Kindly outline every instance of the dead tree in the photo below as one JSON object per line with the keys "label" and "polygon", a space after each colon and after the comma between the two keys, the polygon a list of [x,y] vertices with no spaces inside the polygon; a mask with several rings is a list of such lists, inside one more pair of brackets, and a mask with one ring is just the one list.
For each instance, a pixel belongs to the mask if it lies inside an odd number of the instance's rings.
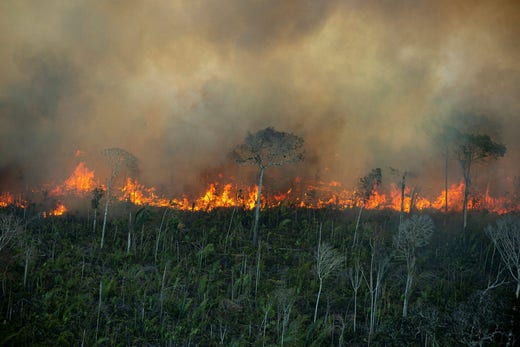
{"label": "dead tree", "polygon": [[518,299],[520,295],[520,217],[507,216],[498,220],[495,227],[488,225],[486,231],[501,256],[502,260],[505,264],[510,273],[517,283],[515,294],[516,298]]}
{"label": "dead tree", "polygon": [[491,139],[489,135],[483,134],[465,133],[459,132],[457,139],[456,155],[462,169],[464,182],[463,219],[463,230],[466,230],[467,224],[468,201],[471,182],[471,169],[473,164],[484,161],[489,158],[496,159],[505,155],[506,150],[506,146]]}
{"label": "dead tree", "polygon": [[96,230],[97,218],[97,213],[100,201],[103,196],[104,192],[102,188],[100,187],[96,187],[92,192],[93,198],[92,196],[91,205],[94,212],[93,221],[93,232],[95,235]]}
{"label": "dead tree", "polygon": [[377,187],[381,184],[382,180],[382,173],[380,168],[375,168],[377,169],[372,169],[370,173],[360,179],[359,186],[359,191],[358,193],[361,199],[361,204],[357,219],[355,228],[353,241],[352,248],[357,244],[357,234],[361,218],[362,212],[366,204],[370,199],[374,193]]}
{"label": "dead tree", "polygon": [[0,252],[4,247],[8,246],[11,241],[21,232],[22,228],[22,221],[13,214],[2,214],[0,217]]}
{"label": "dead tree", "polygon": [[103,248],[106,225],[107,220],[111,189],[115,180],[121,172],[123,170],[128,170],[129,173],[134,174],[137,172],[138,162],[135,156],[123,149],[117,148],[109,148],[102,151],[102,153],[107,160],[110,170],[110,174],[107,181],[106,197],[105,204],[100,248]]}
{"label": "dead tree", "polygon": [[[391,173],[395,175],[400,176],[399,185],[400,192],[401,197],[400,202],[400,212],[399,224],[400,226],[403,222],[404,218],[405,197],[406,181],[407,178],[410,174],[410,172],[406,170],[402,173],[399,169],[390,168]],[[411,211],[411,206],[410,208],[410,213]]]}
{"label": "dead tree", "polygon": [[343,263],[343,259],[338,251],[331,246],[327,244],[323,244],[319,242],[316,257],[316,272],[318,277],[319,283],[319,288],[316,300],[313,321],[316,322],[320,297],[323,289],[323,284],[325,279],[332,275],[337,268],[339,266]]}
{"label": "dead tree", "polygon": [[354,293],[354,301],[353,324],[353,332],[356,333],[357,325],[357,301],[359,289],[361,285],[362,281],[362,269],[360,261],[360,255],[358,251],[354,256],[353,263],[353,267],[348,268],[348,275],[352,289]]}
{"label": "dead tree", "polygon": [[268,127],[253,134],[248,133],[243,143],[235,147],[232,153],[235,160],[240,164],[255,165],[259,168],[258,189],[256,200],[253,233],[253,243],[256,247],[258,236],[258,227],[261,202],[261,196],[264,172],[268,168],[272,166],[280,166],[287,163],[293,163],[302,161],[304,156],[303,147],[304,140],[296,135],[289,133],[276,131],[273,127]]}
{"label": "dead tree", "polygon": [[456,143],[458,132],[454,127],[446,125],[434,124],[434,133],[432,133],[433,140],[436,146],[442,154],[444,161],[444,215],[444,224],[446,224],[446,216],[448,212],[448,199],[449,201],[448,193],[449,195],[448,184],[449,162],[452,157],[453,149]]}
{"label": "dead tree", "polygon": [[424,246],[428,244],[434,229],[433,221],[429,216],[425,215],[417,216],[417,215],[403,221],[403,222],[400,226],[397,234],[394,239],[394,244],[398,254],[404,258],[406,262],[407,273],[403,304],[402,316],[406,319],[407,315],[408,304],[411,292],[416,269],[416,249]]}
{"label": "dead tree", "polygon": [[370,258],[370,263],[368,273],[368,277],[363,271],[362,274],[367,285],[369,292],[370,307],[369,320],[369,344],[377,326],[377,322],[379,303],[383,285],[383,279],[388,267],[390,259],[384,254],[380,243],[375,236],[370,239],[370,247],[371,251]]}

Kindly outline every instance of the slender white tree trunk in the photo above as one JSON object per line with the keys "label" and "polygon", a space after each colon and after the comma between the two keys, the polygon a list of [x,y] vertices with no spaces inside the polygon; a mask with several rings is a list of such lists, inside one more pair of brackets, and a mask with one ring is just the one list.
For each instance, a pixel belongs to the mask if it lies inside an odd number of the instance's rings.
{"label": "slender white tree trunk", "polygon": [[103,223],[102,227],[102,231],[100,247],[102,249],[104,245],[104,241],[106,226],[108,211],[109,202],[110,198],[110,193],[112,182],[112,177],[111,177],[108,183],[107,187],[107,191],[105,205]]}
{"label": "slender white tree trunk", "polygon": [[463,229],[465,232],[467,225],[467,215],[468,211],[469,193],[470,186],[471,182],[470,177],[470,172],[471,164],[468,159],[468,162],[464,165],[463,166],[463,175],[465,185],[464,188],[463,212]]}
{"label": "slender white tree trunk", "polygon": [[353,249],[356,246],[357,242],[357,233],[359,226],[362,212],[364,207],[364,203],[363,203],[360,208],[357,219],[355,228],[353,241],[352,246]]}
{"label": "slender white tree trunk", "polygon": [[30,247],[30,246],[26,249],[25,254],[25,260],[24,275],[23,284],[24,288],[26,287],[27,283],[28,271],[29,263],[31,252],[32,251]]}
{"label": "slender white tree trunk", "polygon": [[361,284],[361,280],[363,276],[361,267],[359,261],[359,256],[354,257],[354,267],[350,269],[349,275],[352,288],[354,292],[354,302],[353,325],[353,330],[355,334],[357,327],[357,297],[359,288]]}
{"label": "slender white tree trunk", "polygon": [[257,245],[258,235],[258,229],[259,219],[261,200],[261,195],[263,179],[264,172],[265,168],[262,167],[260,168],[259,179],[257,197],[255,209],[255,216],[253,230],[253,243],[255,247]]}
{"label": "slender white tree trunk", "polygon": [[98,340],[98,336],[100,319],[100,314],[102,302],[102,281],[100,281],[99,291],[98,308],[97,316],[96,329],[96,333],[95,338],[96,342]]}
{"label": "slender white tree trunk", "polygon": [[516,282],[516,290],[515,294],[517,299],[520,294],[520,271],[518,271],[518,280]]}
{"label": "slender white tree trunk", "polygon": [[95,235],[96,230],[97,216],[97,207],[95,210],[94,208],[93,224],[93,232]]}
{"label": "slender white tree trunk", "polygon": [[404,298],[403,305],[403,310],[402,314],[403,318],[407,318],[407,312],[410,294],[411,294],[411,290],[413,283],[413,278],[415,270],[415,257],[410,258],[412,259],[407,259],[407,278],[405,288]]}
{"label": "slender white tree trunk", "polygon": [[319,289],[315,305],[314,315],[313,322],[316,322],[318,309],[319,302],[322,290],[323,281],[322,277],[319,277]]}
{"label": "slender white tree trunk", "polygon": [[[401,225],[403,221],[404,217],[404,208],[405,190],[406,185],[405,180],[405,175],[403,175],[401,183],[401,199],[400,212],[400,216],[399,225]],[[411,207],[410,208],[411,210]]]}
{"label": "slender white tree trunk", "polygon": [[[446,147],[445,154],[445,202],[444,211],[446,215],[448,212],[448,162],[449,158],[448,147]],[[446,223],[446,216],[445,218],[445,225]]]}

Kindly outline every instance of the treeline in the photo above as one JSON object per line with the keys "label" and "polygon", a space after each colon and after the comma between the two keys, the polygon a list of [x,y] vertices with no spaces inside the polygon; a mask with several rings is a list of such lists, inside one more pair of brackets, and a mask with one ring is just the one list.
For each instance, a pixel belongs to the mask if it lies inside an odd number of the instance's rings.
{"label": "treeline", "polygon": [[266,210],[259,219],[260,234],[256,247],[251,241],[254,221],[249,210],[228,209],[196,213],[127,206],[126,212],[108,222],[104,237],[104,247],[100,248],[101,231],[93,231],[91,219],[72,215],[48,218],[8,209],[1,210],[0,275],[0,344],[7,346],[113,346],[247,346],[349,346],[380,345],[395,346],[512,345],[518,341],[518,299],[514,299],[517,283],[493,243],[485,227],[505,217],[482,213],[472,215],[465,232],[460,230],[460,215],[444,215],[437,212],[402,219],[396,212],[366,210],[359,225],[357,210],[277,208]]}

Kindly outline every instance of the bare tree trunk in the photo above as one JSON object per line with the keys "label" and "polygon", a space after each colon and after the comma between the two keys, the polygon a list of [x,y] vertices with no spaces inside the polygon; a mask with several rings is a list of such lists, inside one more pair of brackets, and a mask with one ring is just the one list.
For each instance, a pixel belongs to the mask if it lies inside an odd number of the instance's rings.
{"label": "bare tree trunk", "polygon": [[411,290],[413,283],[413,278],[415,270],[415,256],[412,256],[411,259],[407,259],[407,277],[406,281],[404,297],[403,304],[403,310],[402,314],[403,318],[407,318],[407,312],[410,294],[411,294]]}
{"label": "bare tree trunk", "polygon": [[96,330],[95,339],[97,343],[98,337],[99,326],[100,320],[100,314],[102,302],[102,281],[100,281],[99,293],[98,308],[97,319],[96,326]]}
{"label": "bare tree trunk", "polygon": [[255,216],[253,230],[253,245],[255,246],[257,245],[258,235],[258,228],[260,209],[261,199],[261,195],[263,179],[264,172],[265,168],[261,167],[260,169],[259,178],[257,197],[257,199],[255,209]]}
{"label": "bare tree trunk", "polygon": [[129,254],[130,253],[131,243],[131,233],[133,228],[132,225],[132,214],[133,213],[129,212],[128,233],[127,242],[127,252],[125,253]]}
{"label": "bare tree trunk", "polygon": [[463,211],[463,229],[465,232],[467,225],[467,217],[468,209],[469,193],[470,185],[469,166],[468,167],[467,171],[464,172],[464,179],[465,185],[464,190]]}
{"label": "bare tree trunk", "polygon": [[163,306],[165,298],[165,292],[166,278],[167,268],[169,264],[169,262],[166,262],[164,269],[161,283],[160,296],[160,308],[159,319],[162,323],[163,307]]}
{"label": "bare tree trunk", "polygon": [[97,208],[94,209],[93,224],[93,232],[95,235],[96,230],[97,216]]}
{"label": "bare tree trunk", "polygon": [[112,182],[112,177],[111,177],[108,183],[107,188],[107,192],[105,204],[104,215],[102,229],[100,248],[102,249],[104,244],[104,241],[106,226],[108,211],[109,202],[110,198],[110,193]]}
{"label": "bare tree trunk", "polygon": [[360,264],[359,255],[356,255],[354,262],[354,267],[349,270],[349,276],[350,280],[354,293],[354,302],[353,325],[353,332],[356,333],[357,323],[357,299],[358,291],[360,287],[362,278],[361,277],[363,276],[361,272],[362,270]]}
{"label": "bare tree trunk", "polygon": [[448,165],[449,157],[448,148],[446,145],[445,154],[445,203],[444,210],[445,214],[444,221],[444,225],[446,225],[446,221],[448,210]]}
{"label": "bare tree trunk", "polygon": [[257,297],[260,274],[260,270],[261,252],[261,243],[260,241],[258,245],[257,256],[257,263],[255,279],[255,301]]}
{"label": "bare tree trunk", "polygon": [[375,331],[376,326],[378,302],[380,295],[382,284],[383,277],[386,271],[388,263],[388,258],[376,259],[376,241],[370,241],[371,251],[370,271],[368,281],[365,277],[368,287],[370,296],[370,306],[369,329],[369,346],[372,337]]}
{"label": "bare tree trunk", "polygon": [[404,217],[404,204],[405,194],[406,178],[406,174],[407,173],[403,174],[401,182],[401,197],[400,216],[399,225],[401,225],[403,221]]}
{"label": "bare tree trunk", "polygon": [[314,315],[313,322],[316,322],[318,309],[319,301],[321,295],[323,283],[323,280],[321,276],[319,278],[319,289],[315,305]]}
{"label": "bare tree trunk", "polygon": [[126,253],[128,254],[130,253],[131,245],[131,233],[132,232],[128,231],[127,244],[127,249]]}
{"label": "bare tree trunk", "polygon": [[[374,253],[372,253],[372,255],[370,265],[369,281],[368,286],[369,284],[370,300],[370,308],[369,331],[369,342],[370,344],[370,339],[373,334],[374,330],[375,321],[376,307],[376,301],[377,299],[375,294],[376,294],[374,286],[373,270],[374,264]],[[374,250],[371,251],[374,252]]]}
{"label": "bare tree trunk", "polygon": [[27,283],[28,271],[29,263],[31,252],[32,250],[30,246],[26,249],[25,254],[25,260],[24,275],[23,284],[24,288],[26,287]]}
{"label": "bare tree trunk", "polygon": [[357,242],[357,233],[359,226],[362,212],[364,207],[364,203],[363,203],[360,208],[357,219],[355,228],[353,241],[352,246],[353,249],[356,246]]}
{"label": "bare tree trunk", "polygon": [[158,229],[158,233],[155,246],[154,259],[157,264],[157,259],[159,246],[161,234],[165,220],[168,210],[167,208],[166,208],[163,214],[159,230]]}

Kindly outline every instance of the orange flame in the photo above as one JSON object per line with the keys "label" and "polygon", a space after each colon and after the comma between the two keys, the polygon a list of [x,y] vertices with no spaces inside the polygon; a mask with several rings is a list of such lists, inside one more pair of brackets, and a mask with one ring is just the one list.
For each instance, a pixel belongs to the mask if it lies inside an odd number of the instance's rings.
{"label": "orange flame", "polygon": [[19,208],[24,208],[27,206],[27,202],[23,199],[21,197],[15,198],[11,193],[7,192],[0,194],[0,208],[5,208],[9,206],[13,205]]}
{"label": "orange flame", "polygon": [[68,178],[60,185],[56,186],[50,193],[51,195],[56,196],[62,195],[66,192],[78,195],[83,195],[90,192],[96,186],[96,182],[94,178],[95,174],[94,172],[86,167],[84,162],[80,162],[76,167],[72,175]]}
{"label": "orange flame", "polygon": [[67,209],[63,203],[59,203],[57,207],[49,213],[49,215],[54,216],[60,216],[64,214],[67,210]]}
{"label": "orange flame", "polygon": [[155,192],[155,188],[147,188],[140,184],[135,180],[128,178],[125,186],[120,191],[124,194],[118,199],[121,201],[129,201],[136,205],[146,205],[160,207],[166,207],[171,206],[170,200],[163,198],[158,197]]}
{"label": "orange flame", "polygon": [[[262,196],[262,207],[273,207],[285,204],[289,206],[308,208],[319,208],[332,207],[342,209],[357,207],[362,205],[367,209],[389,209],[400,211],[401,207],[402,192],[394,183],[385,189],[380,188],[365,202],[361,201],[359,192],[345,188],[337,181],[326,182],[322,181],[314,181],[304,182],[299,176],[293,181],[293,186],[284,192],[270,192],[264,188]],[[120,201],[128,201],[137,206],[145,205],[159,207],[168,207],[181,210],[202,211],[210,211],[216,208],[238,207],[248,209],[254,209],[256,205],[258,186],[241,187],[234,183],[216,182],[209,184],[204,192],[198,196],[188,198],[184,195],[180,197],[168,198],[157,194],[156,188],[146,186],[140,183],[136,179],[128,178],[123,187],[116,191],[116,198]],[[95,177],[94,171],[87,168],[84,162],[80,162],[76,167],[73,173],[61,184],[50,190],[50,194],[62,201],[67,196],[78,196],[83,197],[90,193],[99,184]],[[469,209],[483,209],[500,214],[520,210],[520,202],[504,197],[493,197],[487,189],[483,195],[472,194],[468,204]],[[406,187],[403,202],[404,212],[408,212],[412,209],[418,210],[431,209],[443,210],[445,205],[445,192],[443,191],[435,198],[430,200]],[[448,206],[450,211],[461,211],[464,194],[464,181],[452,185],[448,190]],[[5,192],[0,195],[0,208],[12,205],[23,207],[28,204],[20,198],[15,199],[11,193]],[[62,202],[47,215],[61,216],[68,210]],[[218,175],[221,180],[223,175]]]}

